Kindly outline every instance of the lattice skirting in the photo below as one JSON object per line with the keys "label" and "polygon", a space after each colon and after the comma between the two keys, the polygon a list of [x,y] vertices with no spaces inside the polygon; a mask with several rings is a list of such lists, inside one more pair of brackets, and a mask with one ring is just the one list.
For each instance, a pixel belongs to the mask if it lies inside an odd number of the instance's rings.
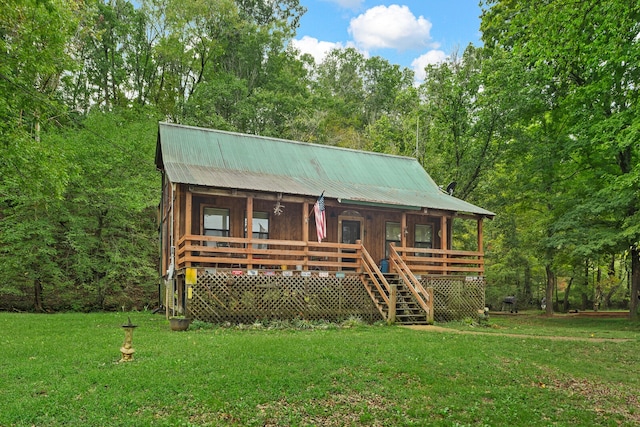
{"label": "lattice skirting", "polygon": [[299,318],[310,320],[340,321],[355,315],[368,323],[383,319],[363,286],[358,276],[353,274],[342,277],[331,276],[322,278],[316,273],[304,277],[298,272],[293,272],[291,276],[285,276],[278,272],[272,275],[262,273],[254,275],[234,275],[231,271],[198,269],[196,284],[187,285],[186,300],[186,309],[189,316],[195,319],[215,323],[229,322],[234,323],[252,323],[258,320],[289,320]]}
{"label": "lattice skirting", "polygon": [[434,321],[445,322],[470,318],[477,318],[479,310],[483,310],[485,305],[485,284],[484,277],[431,276],[423,276],[420,281],[424,287],[432,287],[434,290]]}

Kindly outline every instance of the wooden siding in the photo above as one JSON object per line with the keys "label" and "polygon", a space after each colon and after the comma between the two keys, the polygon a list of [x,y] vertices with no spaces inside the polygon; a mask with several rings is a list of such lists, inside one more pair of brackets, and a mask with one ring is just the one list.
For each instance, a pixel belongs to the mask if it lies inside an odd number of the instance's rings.
{"label": "wooden siding", "polygon": [[[303,236],[307,237],[306,242],[317,242],[313,209],[314,199],[285,197],[281,202],[284,208],[279,216],[272,210],[277,202],[276,195],[226,195],[191,193],[185,184],[177,184],[175,194],[171,195],[172,185],[165,181],[162,211],[162,269],[161,274],[165,276],[168,268],[172,245],[177,248],[178,242],[195,241],[204,234],[203,213],[206,207],[229,209],[229,233],[231,238],[245,239],[245,233],[245,219],[250,196],[252,212],[263,212],[268,213],[270,246],[276,242],[293,242],[288,246],[281,246],[277,248],[283,260],[296,259],[296,251],[300,251],[300,242],[305,242]],[[339,243],[341,221],[348,219],[361,221],[360,241],[376,263],[385,258],[385,232],[388,221],[401,224],[402,240],[400,247],[411,248],[415,245],[415,225],[430,225],[432,229],[432,248],[431,256],[444,257],[456,255],[450,250],[452,217],[436,212],[407,211],[341,204],[334,200],[326,200],[327,237],[322,243]],[[464,268],[464,272],[483,276],[482,249],[467,254],[477,262],[469,261],[469,269]],[[481,243],[482,223],[478,218],[478,243]],[[433,272],[447,273],[446,264]],[[418,263],[411,263],[417,259],[406,259],[410,265],[420,263],[424,258],[417,258]],[[293,251],[290,257],[282,256],[282,251]],[[173,225],[174,239],[169,238]],[[180,257],[188,253],[183,248]],[[176,264],[178,268],[185,265],[183,259],[180,265]],[[441,241],[446,241],[444,250]],[[404,256],[416,257],[408,253]],[[446,223],[446,230],[441,229]],[[423,257],[423,253],[416,256]]]}
{"label": "wooden siding", "polygon": [[[381,260],[385,253],[385,234],[387,221],[401,223],[402,213],[384,209],[364,209],[345,206],[338,206],[326,205],[327,235],[325,242],[339,242],[339,218],[344,215],[361,218],[363,225],[361,232],[361,240],[368,249],[375,260]],[[203,233],[203,213],[205,207],[212,207],[229,209],[230,221],[230,237],[245,237],[246,199],[235,197],[193,195],[190,234],[198,235]],[[282,203],[285,207],[282,215],[275,215],[273,211],[274,201],[254,199],[253,212],[266,212],[269,216],[269,238],[276,240],[301,240],[303,223],[303,203]],[[416,224],[427,224],[433,227],[434,248],[440,248],[439,242],[434,241],[440,228],[440,222],[438,218],[426,215],[407,215],[407,245],[412,246],[414,242],[414,235],[413,231]],[[316,234],[315,219],[312,212],[309,216],[308,230],[309,240],[316,240]],[[181,220],[180,236],[184,236],[184,220]],[[179,201],[183,204],[185,200],[183,192]],[[309,202],[310,211],[313,205]]]}

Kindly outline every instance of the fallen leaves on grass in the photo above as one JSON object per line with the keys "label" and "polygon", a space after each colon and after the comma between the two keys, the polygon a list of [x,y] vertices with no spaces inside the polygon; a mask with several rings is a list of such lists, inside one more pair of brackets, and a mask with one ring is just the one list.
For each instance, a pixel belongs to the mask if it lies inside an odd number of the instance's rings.
{"label": "fallen leaves on grass", "polygon": [[615,415],[622,417],[626,421],[640,426],[640,400],[638,395],[621,384],[614,388],[608,385],[585,379],[567,378],[569,379],[553,379],[545,386],[549,389],[561,390],[568,395],[568,397],[580,396],[588,402],[595,412],[602,416]]}
{"label": "fallen leaves on grass", "polygon": [[300,425],[320,425],[330,427],[334,426],[357,425],[365,421],[367,425],[376,426],[382,426],[388,414],[382,417],[376,417],[376,413],[387,412],[395,403],[379,395],[365,395],[355,392],[348,394],[335,394],[322,399],[315,399],[303,402],[291,402],[285,399],[258,405],[257,408],[265,420],[264,426],[271,426],[288,425],[291,418],[298,419]]}

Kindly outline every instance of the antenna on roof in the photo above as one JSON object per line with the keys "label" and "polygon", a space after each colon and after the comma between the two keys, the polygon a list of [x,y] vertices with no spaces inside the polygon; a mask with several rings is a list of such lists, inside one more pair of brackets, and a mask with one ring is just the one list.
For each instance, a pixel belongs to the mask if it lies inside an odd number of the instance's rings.
{"label": "antenna on roof", "polygon": [[455,181],[451,181],[453,182],[449,183],[446,189],[446,193],[450,195],[453,195],[453,193],[457,184],[457,182]]}

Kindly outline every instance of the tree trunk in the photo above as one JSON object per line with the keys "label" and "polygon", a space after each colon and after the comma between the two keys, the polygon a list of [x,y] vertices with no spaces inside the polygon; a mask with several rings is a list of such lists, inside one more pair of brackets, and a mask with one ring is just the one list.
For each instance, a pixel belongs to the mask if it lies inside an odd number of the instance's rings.
{"label": "tree trunk", "polygon": [[43,290],[41,281],[39,279],[35,279],[34,282],[34,310],[39,313],[44,312],[43,308],[42,295]]}
{"label": "tree trunk", "polygon": [[605,294],[603,298],[603,308],[608,310],[611,306],[611,297],[615,294],[619,287],[619,284],[616,283],[615,276],[615,260],[616,258],[614,253],[611,257],[611,261],[609,267],[608,274],[607,272],[608,278],[608,283],[611,287]]}
{"label": "tree trunk", "polygon": [[558,288],[557,275],[556,277],[554,273],[553,280],[553,287],[555,295],[554,306],[555,307],[557,312],[559,309],[559,305]]}
{"label": "tree trunk", "polygon": [[546,315],[553,316],[553,294],[555,279],[554,281],[555,276],[552,270],[551,265],[547,264],[545,268],[547,278],[546,291]]}
{"label": "tree trunk", "polygon": [[640,251],[637,245],[631,248],[631,271],[632,269],[631,279],[630,312],[629,317],[633,320],[638,320],[638,308],[640,293]]}
{"label": "tree trunk", "polygon": [[597,270],[597,274],[595,286],[594,301],[594,303],[593,308],[595,312],[599,311],[602,300],[602,293],[601,280],[602,274],[601,269],[598,265]]}
{"label": "tree trunk", "polygon": [[603,300],[603,308],[606,309],[610,309],[611,307],[611,299],[615,293],[619,290],[620,285],[615,285],[604,295]]}
{"label": "tree trunk", "polygon": [[532,283],[531,276],[531,268],[528,262],[525,266],[524,271],[524,294],[525,300],[529,303],[533,302],[533,297],[532,288],[531,281]]}
{"label": "tree trunk", "polygon": [[568,312],[569,308],[569,295],[571,286],[574,279],[575,278],[571,277],[567,286],[565,290],[563,305],[563,312]]}

